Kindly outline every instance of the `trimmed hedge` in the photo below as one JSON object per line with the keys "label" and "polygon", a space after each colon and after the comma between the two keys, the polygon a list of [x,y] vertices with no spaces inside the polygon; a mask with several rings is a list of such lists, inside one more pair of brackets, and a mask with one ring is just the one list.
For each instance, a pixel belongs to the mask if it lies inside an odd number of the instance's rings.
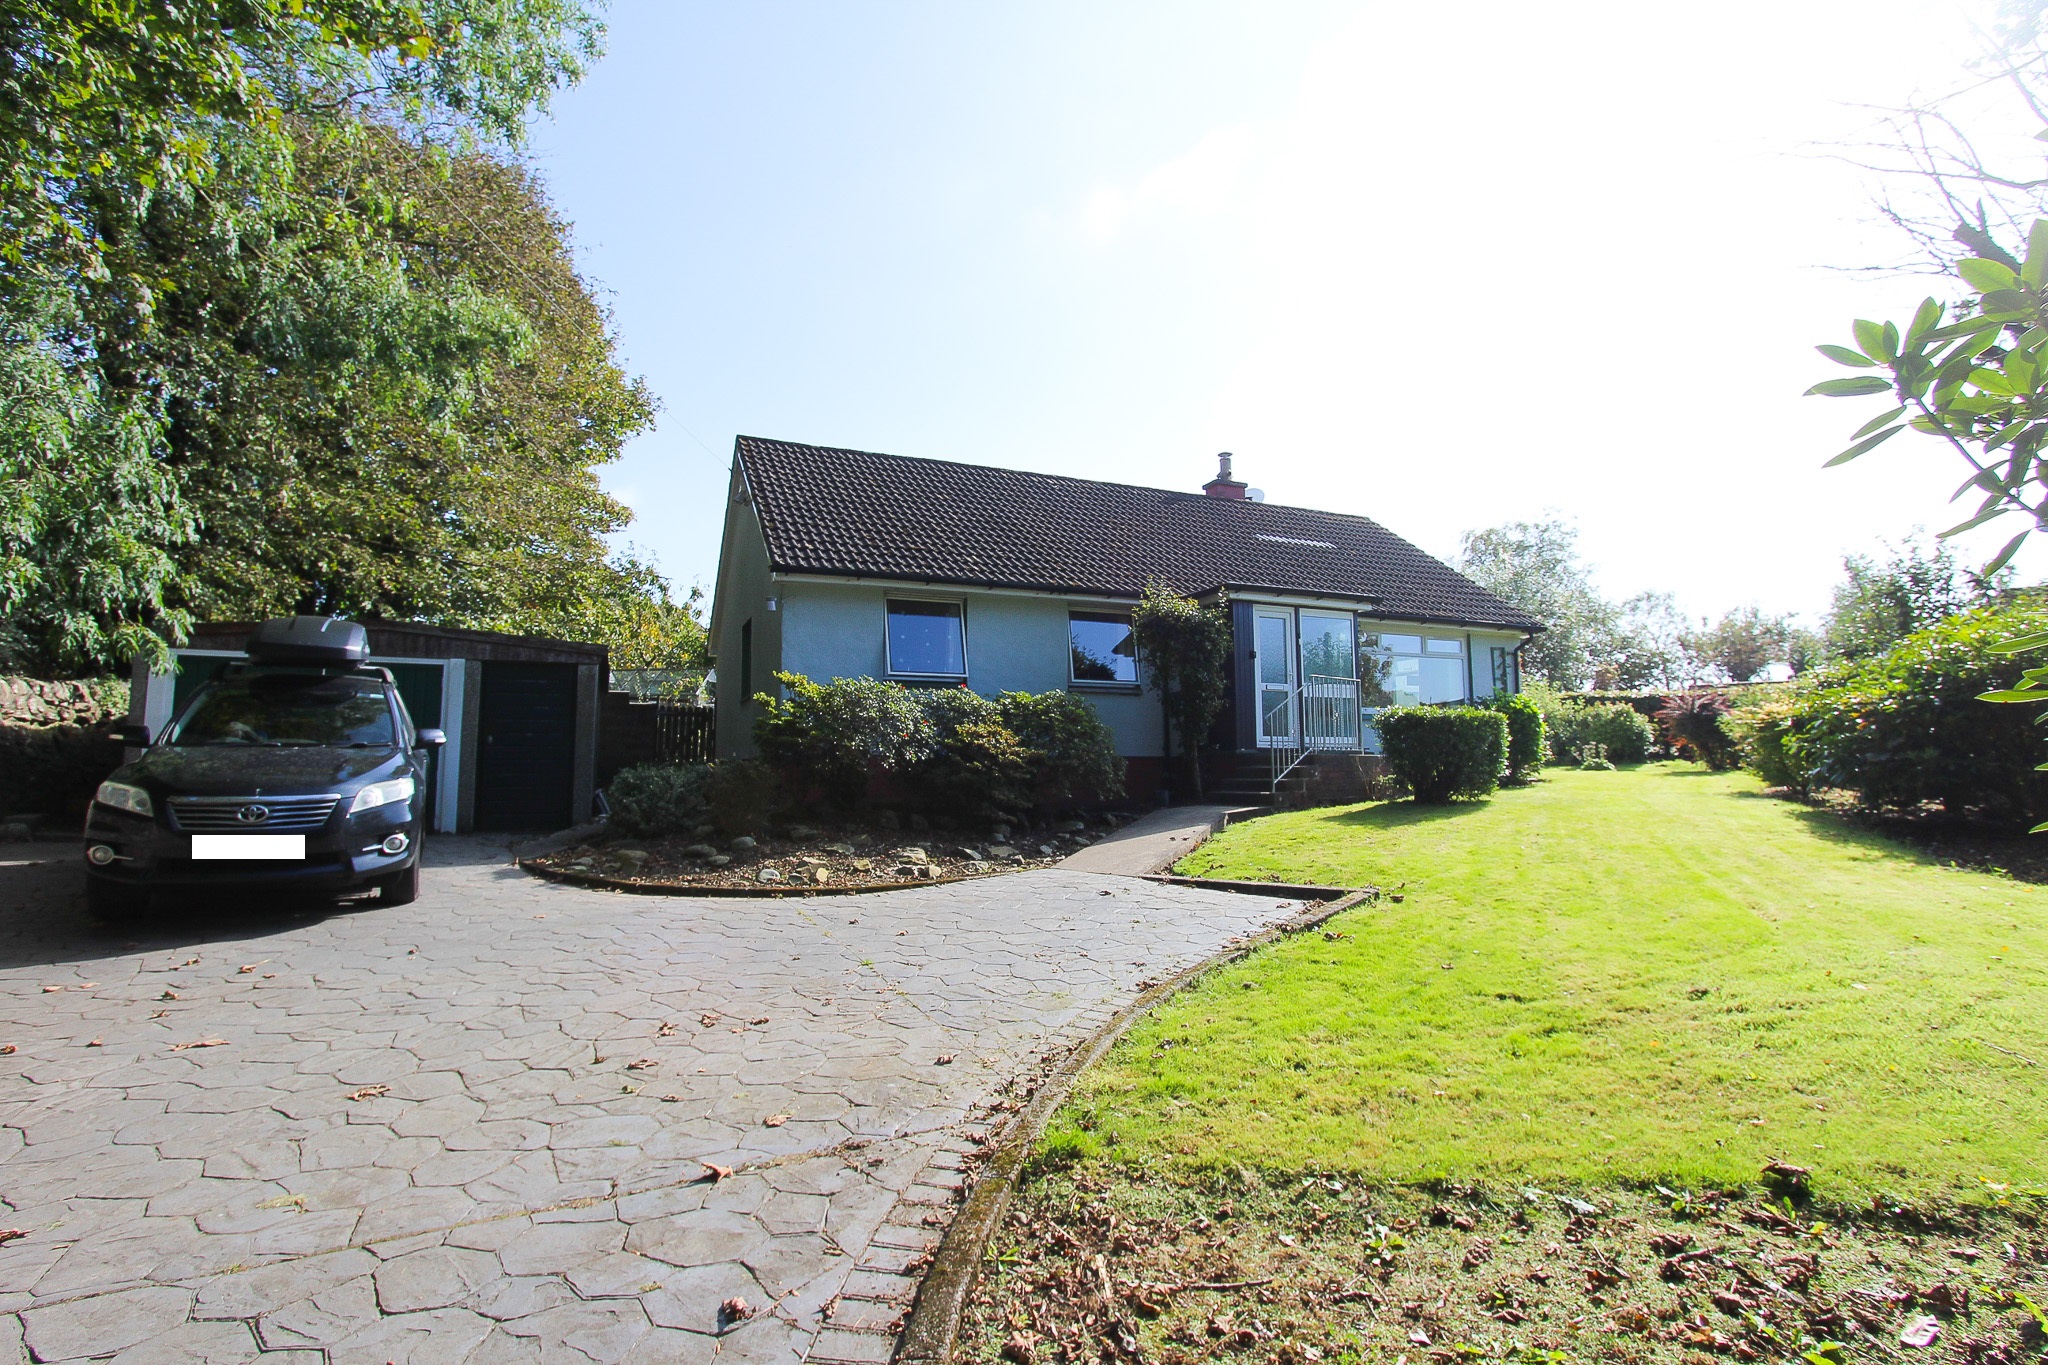
{"label": "trimmed hedge", "polygon": [[610,828],[625,835],[650,837],[686,833],[710,820],[710,804],[707,789],[711,773],[710,765],[643,764],[622,769],[608,782],[605,793],[610,812]]}
{"label": "trimmed hedge", "polygon": [[1610,702],[1587,705],[1561,704],[1548,717],[1550,745],[1558,762],[1577,766],[1592,748],[1597,745],[1606,761],[1616,764],[1636,764],[1647,760],[1658,736],[1649,721],[1628,704]]}
{"label": "trimmed hedge", "polygon": [[1532,698],[1518,694],[1498,694],[1479,703],[1483,708],[1497,712],[1506,718],[1508,729],[1506,762],[1508,781],[1528,782],[1541,770],[1547,753],[1544,718],[1540,708]]}
{"label": "trimmed hedge", "polygon": [[863,677],[818,683],[800,675],[778,673],[788,697],[756,696],[762,707],[753,729],[764,759],[776,770],[792,800],[816,799],[848,811],[867,806],[875,779],[931,814],[980,819],[1010,818],[1030,808],[1059,809],[1112,799],[1122,794],[1124,765],[1108,729],[1085,699],[1063,691],[982,696],[964,687],[918,688]]}
{"label": "trimmed hedge", "polygon": [[1472,706],[1421,706],[1388,708],[1374,717],[1384,756],[1393,774],[1407,786],[1419,804],[1443,804],[1457,798],[1479,798],[1495,792],[1506,765],[1509,740],[1509,719],[1500,712]]}

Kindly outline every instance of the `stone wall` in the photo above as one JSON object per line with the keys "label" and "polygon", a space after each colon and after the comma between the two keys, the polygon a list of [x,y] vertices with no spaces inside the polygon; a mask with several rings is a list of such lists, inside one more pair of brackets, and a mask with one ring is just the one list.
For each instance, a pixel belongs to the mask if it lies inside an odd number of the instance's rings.
{"label": "stone wall", "polygon": [[1281,804],[1290,808],[1319,807],[1385,799],[1391,794],[1392,782],[1385,760],[1377,755],[1359,753],[1319,752],[1300,769],[1305,779],[1296,790],[1283,792]]}
{"label": "stone wall", "polygon": [[123,680],[52,681],[0,677],[0,824],[26,823],[50,831],[81,823],[94,788],[122,761],[123,748],[114,731],[126,718],[129,685]]}

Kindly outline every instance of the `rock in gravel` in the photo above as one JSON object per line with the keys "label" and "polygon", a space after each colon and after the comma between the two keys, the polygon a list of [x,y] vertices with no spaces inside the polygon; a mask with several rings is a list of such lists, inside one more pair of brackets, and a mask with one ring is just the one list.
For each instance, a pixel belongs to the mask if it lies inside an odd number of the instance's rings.
{"label": "rock in gravel", "polygon": [[730,850],[735,853],[745,853],[755,851],[758,847],[758,841],[751,836],[742,835],[732,840],[729,846]]}
{"label": "rock in gravel", "polygon": [[723,867],[730,863],[731,859],[728,855],[714,853],[703,860],[707,865],[714,868]]}
{"label": "rock in gravel", "polygon": [[852,845],[841,842],[822,844],[822,851],[829,853],[845,856],[853,854],[855,850]]}
{"label": "rock in gravel", "polygon": [[997,843],[991,846],[987,851],[989,858],[993,860],[1004,860],[1016,858],[1021,856],[1017,849],[1006,844]]}
{"label": "rock in gravel", "polygon": [[718,849],[706,843],[693,843],[685,847],[682,851],[684,856],[692,858],[711,858],[718,855]]}
{"label": "rock in gravel", "polygon": [[818,866],[811,869],[810,878],[814,884],[821,885],[829,883],[831,879],[831,873],[828,867]]}
{"label": "rock in gravel", "polygon": [[895,850],[891,856],[901,862],[910,863],[929,863],[929,855],[923,847],[909,846]]}
{"label": "rock in gravel", "polygon": [[1056,826],[1057,831],[1064,833],[1081,833],[1087,828],[1086,824],[1079,820],[1068,820]]}
{"label": "rock in gravel", "polygon": [[773,867],[764,867],[759,869],[756,875],[758,881],[765,884],[780,883],[784,880],[784,875],[780,869]]}
{"label": "rock in gravel", "polygon": [[985,875],[993,870],[993,864],[986,861],[975,860],[964,863],[963,872],[968,875]]}
{"label": "rock in gravel", "polygon": [[1052,857],[1057,856],[1057,851],[1051,844],[1042,844],[1037,848],[1040,855],[1046,857]]}
{"label": "rock in gravel", "polygon": [[979,849],[971,846],[962,846],[957,850],[960,857],[972,861],[982,860],[984,855]]}
{"label": "rock in gravel", "polygon": [[800,841],[806,841],[816,839],[821,832],[815,828],[803,825],[793,825],[788,827],[787,834],[791,840]]}
{"label": "rock in gravel", "polygon": [[639,849],[616,849],[613,856],[637,866],[649,861],[650,855],[647,851]]}

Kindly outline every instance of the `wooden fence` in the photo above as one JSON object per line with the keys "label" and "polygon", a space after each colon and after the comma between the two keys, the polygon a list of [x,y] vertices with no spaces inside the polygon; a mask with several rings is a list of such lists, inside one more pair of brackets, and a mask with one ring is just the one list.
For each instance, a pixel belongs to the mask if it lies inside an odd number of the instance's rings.
{"label": "wooden fence", "polygon": [[655,701],[655,760],[666,763],[701,763],[713,761],[716,751],[715,707],[670,699]]}

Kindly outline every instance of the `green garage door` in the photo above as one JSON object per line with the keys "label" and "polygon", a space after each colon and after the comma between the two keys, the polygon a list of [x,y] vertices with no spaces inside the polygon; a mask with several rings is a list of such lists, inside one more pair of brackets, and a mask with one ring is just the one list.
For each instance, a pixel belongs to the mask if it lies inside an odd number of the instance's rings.
{"label": "green garage door", "polygon": [[[386,662],[381,665],[389,669],[415,729],[442,728],[442,693],[445,671],[441,664],[401,663]],[[434,828],[441,753],[433,750],[428,756],[428,784],[423,808],[429,828]]]}

